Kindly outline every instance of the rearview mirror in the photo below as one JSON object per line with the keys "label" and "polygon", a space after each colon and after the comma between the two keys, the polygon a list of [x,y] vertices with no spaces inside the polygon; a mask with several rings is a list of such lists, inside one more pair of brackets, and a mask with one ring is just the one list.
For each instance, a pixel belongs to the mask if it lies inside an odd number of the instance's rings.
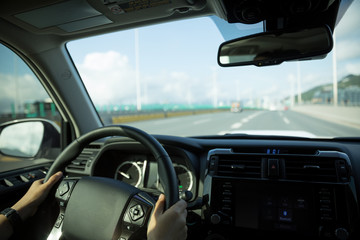
{"label": "rearview mirror", "polygon": [[279,64],[285,61],[296,60],[305,60],[312,59],[319,56],[325,57],[326,54],[331,51],[333,44],[332,34],[328,26],[291,31],[265,32],[240,38],[223,43],[219,48],[218,55],[218,61],[219,65],[224,67],[233,66],[250,65],[261,66],[274,65]]}

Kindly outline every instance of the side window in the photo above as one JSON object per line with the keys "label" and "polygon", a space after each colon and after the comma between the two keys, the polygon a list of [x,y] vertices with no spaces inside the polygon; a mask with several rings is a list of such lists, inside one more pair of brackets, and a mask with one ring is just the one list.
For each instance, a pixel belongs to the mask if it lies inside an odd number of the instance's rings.
{"label": "side window", "polygon": [[49,119],[59,123],[60,121],[60,117],[54,103],[46,92],[34,73],[32,71],[19,56],[0,43],[0,120],[0,124],[11,120],[36,117]]}
{"label": "side window", "polygon": [[[58,139],[52,139],[51,145],[55,147],[56,142],[60,142],[60,137],[59,133],[61,118],[57,110],[55,105],[36,76],[25,62],[16,54],[4,45],[0,44],[0,136],[0,170],[2,162],[17,161],[26,158],[44,157],[49,156],[49,142],[44,144],[45,139],[50,138],[42,131],[36,132],[36,128],[27,126],[37,126],[37,124],[29,124],[29,121],[36,121],[41,122],[45,131],[48,127],[50,123],[57,132],[54,136]],[[33,128],[33,135],[40,139],[36,142],[40,142],[38,148],[29,145],[29,148],[36,149],[29,152],[34,154],[26,155],[20,148],[20,144],[23,149],[26,140],[30,143],[34,144],[33,138],[28,137],[30,134],[30,128]],[[9,128],[5,127],[15,120],[20,120],[28,123],[20,126]],[[22,139],[23,143],[19,144],[15,137],[10,137],[16,134],[18,140],[20,135],[30,139]],[[21,135],[18,134],[19,131],[12,134],[15,129],[26,129],[21,131]],[[42,149],[45,145],[48,149]],[[20,154],[15,154],[17,150]],[[36,134],[41,135],[40,138]],[[19,145],[19,149],[15,148]]]}

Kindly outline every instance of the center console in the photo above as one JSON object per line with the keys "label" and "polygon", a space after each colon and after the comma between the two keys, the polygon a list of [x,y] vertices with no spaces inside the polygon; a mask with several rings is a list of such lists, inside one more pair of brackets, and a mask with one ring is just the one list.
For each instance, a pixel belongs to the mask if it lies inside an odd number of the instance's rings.
{"label": "center console", "polygon": [[305,155],[293,154],[282,149],[276,149],[275,154],[267,149],[253,153],[235,152],[231,149],[214,149],[209,152],[208,159],[209,168],[205,180],[205,195],[208,199],[208,205],[203,211],[204,220],[226,239],[237,239],[226,227],[230,229],[245,230],[265,233],[285,233],[305,237],[319,237],[327,239],[336,239],[340,236],[348,240],[354,227],[354,220],[357,214],[355,194],[351,185],[351,168],[347,155],[339,152],[319,151]]}

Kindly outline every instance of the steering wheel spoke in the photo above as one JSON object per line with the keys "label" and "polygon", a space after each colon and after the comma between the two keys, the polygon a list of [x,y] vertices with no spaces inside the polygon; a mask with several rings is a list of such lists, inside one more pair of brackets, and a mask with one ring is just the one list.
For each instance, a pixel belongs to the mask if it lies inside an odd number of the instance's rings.
{"label": "steering wheel spoke", "polygon": [[75,185],[80,178],[64,178],[58,186],[55,195],[55,197],[58,203],[59,203],[60,211],[56,221],[47,239],[48,240],[59,240],[62,235],[62,229],[66,206],[68,202],[71,195],[72,190],[74,189]]}

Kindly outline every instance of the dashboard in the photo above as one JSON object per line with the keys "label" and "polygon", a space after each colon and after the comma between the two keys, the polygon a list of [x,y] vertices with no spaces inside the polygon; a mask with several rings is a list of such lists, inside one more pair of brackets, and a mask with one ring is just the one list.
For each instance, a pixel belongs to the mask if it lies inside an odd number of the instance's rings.
{"label": "dashboard", "polygon": [[[340,239],[358,239],[360,222],[359,203],[360,143],[356,141],[295,139],[251,139],[237,139],[233,137],[193,138],[185,138],[159,135],[155,136],[167,151],[172,161],[178,180],[179,193],[186,191],[192,192],[192,198],[188,200],[188,239],[238,239],[240,232],[242,237],[254,239],[270,236],[279,239]],[[92,143],[83,150],[81,154],[66,167],[69,176],[79,176],[86,175],[113,178],[127,183],[156,196],[163,192],[157,169],[157,163],[149,151],[139,143],[125,138],[111,138],[106,140]]]}

